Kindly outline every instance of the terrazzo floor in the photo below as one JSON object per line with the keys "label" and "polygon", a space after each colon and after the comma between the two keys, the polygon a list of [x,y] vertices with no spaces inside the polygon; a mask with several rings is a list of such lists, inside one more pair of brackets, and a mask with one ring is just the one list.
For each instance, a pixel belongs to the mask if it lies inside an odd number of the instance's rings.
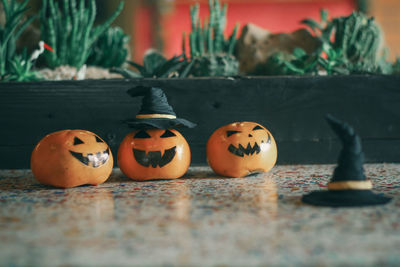
{"label": "terrazzo floor", "polygon": [[166,181],[135,182],[125,178],[117,169],[107,182],[97,187],[86,186],[65,190],[42,186],[34,180],[30,171],[0,171],[0,266],[89,266],[141,265],[250,266],[256,265],[275,266],[400,266],[400,164],[365,164],[366,175],[373,180],[375,191],[394,197],[388,205],[364,208],[319,208],[302,204],[300,198],[304,193],[325,188],[333,169],[334,165],[277,166],[271,172],[243,178],[219,178],[207,167],[193,167],[183,179]]}

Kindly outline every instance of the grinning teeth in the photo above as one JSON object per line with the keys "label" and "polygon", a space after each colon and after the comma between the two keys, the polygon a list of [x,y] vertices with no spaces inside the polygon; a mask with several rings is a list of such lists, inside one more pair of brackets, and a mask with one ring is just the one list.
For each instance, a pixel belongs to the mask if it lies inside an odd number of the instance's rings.
{"label": "grinning teeth", "polygon": [[89,161],[92,165],[95,168],[99,167],[105,163],[108,159],[109,157],[108,153],[104,153],[107,152],[107,151],[103,152],[103,153],[99,152],[95,154],[93,154],[89,153],[87,157]]}
{"label": "grinning teeth", "polygon": [[[153,159],[161,159],[161,151],[153,151],[150,158]],[[158,161],[156,160],[151,160],[150,163],[153,168],[156,168],[158,164]],[[150,155],[150,151],[149,153],[146,155]]]}
{"label": "grinning teeth", "polygon": [[266,142],[262,141],[261,142],[261,148],[256,142],[252,147],[250,143],[249,142],[246,148],[244,147],[240,144],[236,148],[235,146],[231,144],[228,148],[228,151],[235,155],[240,157],[244,157],[244,155],[249,155],[258,154],[262,151],[260,150],[265,150],[266,144],[271,144],[272,140],[271,141],[271,136],[272,135],[268,134],[268,138]]}
{"label": "grinning teeth", "polygon": [[257,143],[256,142],[254,146],[253,147],[251,155],[252,154],[253,156],[254,153],[259,154],[261,150]]}
{"label": "grinning teeth", "polygon": [[253,155],[254,153],[259,154],[261,150],[258,144],[256,142],[253,147],[249,142],[246,148],[244,148],[240,143],[238,147],[238,148],[231,144],[228,148],[228,152],[229,151],[233,154],[240,157],[244,157],[244,155]]}
{"label": "grinning teeth", "polygon": [[233,154],[240,157],[244,157],[244,155],[243,151],[237,148],[231,144],[228,148],[229,151]]}
{"label": "grinning teeth", "polygon": [[84,164],[91,167],[96,168],[100,167],[106,163],[109,159],[109,149],[106,150],[102,152],[99,152],[95,154],[91,153],[88,153],[87,156],[83,156],[83,155],[84,154],[71,151],[70,152],[74,157]]}
{"label": "grinning teeth", "polygon": [[161,151],[151,151],[147,152],[143,150],[133,149],[133,154],[137,162],[141,165],[145,167],[150,167],[150,166],[154,168],[159,167],[157,166],[162,167],[166,165],[172,161],[176,154],[177,148],[176,146],[169,149],[164,150],[164,153],[161,153]]}

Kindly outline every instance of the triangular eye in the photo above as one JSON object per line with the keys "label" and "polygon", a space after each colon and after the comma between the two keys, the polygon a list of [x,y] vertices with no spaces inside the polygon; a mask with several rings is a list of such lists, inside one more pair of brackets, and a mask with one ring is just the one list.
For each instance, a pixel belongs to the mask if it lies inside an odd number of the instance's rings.
{"label": "triangular eye", "polygon": [[256,130],[265,130],[260,126],[258,125],[254,127],[253,130],[253,131]]}
{"label": "triangular eye", "polygon": [[95,136],[96,140],[96,142],[101,143],[103,143],[103,139],[102,141],[98,136]]}
{"label": "triangular eye", "polygon": [[166,138],[176,136],[174,133],[169,130],[166,130],[162,136],[161,134],[161,138]]}
{"label": "triangular eye", "polygon": [[141,138],[139,139],[147,138],[151,138],[151,137],[146,131],[143,130],[139,131],[139,132],[135,134],[133,138]]}
{"label": "triangular eye", "polygon": [[76,145],[83,144],[85,143],[80,139],[76,137],[74,139],[74,144],[72,145]]}
{"label": "triangular eye", "polygon": [[240,131],[227,131],[227,137],[229,137],[234,134],[240,133]]}

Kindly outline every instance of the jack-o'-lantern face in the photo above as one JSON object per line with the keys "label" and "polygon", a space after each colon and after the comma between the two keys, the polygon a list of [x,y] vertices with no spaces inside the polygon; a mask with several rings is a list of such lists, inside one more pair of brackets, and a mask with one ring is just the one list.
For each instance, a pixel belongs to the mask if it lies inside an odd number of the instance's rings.
{"label": "jack-o'-lantern face", "polygon": [[277,158],[277,150],[275,140],[269,131],[264,127],[257,123],[251,122],[237,122],[221,127],[214,132],[209,139],[207,145],[207,159],[212,169],[218,174],[231,177],[242,177],[255,172],[267,172],[274,166]]}
{"label": "jack-o'-lantern face", "polygon": [[48,135],[39,142],[32,153],[31,162],[31,167],[34,175],[38,181],[44,184],[67,188],[86,184],[97,185],[103,183],[109,176],[112,170],[113,164],[113,159],[110,148],[101,138],[92,132],[81,130],[65,130],[57,132]]}
{"label": "jack-o'-lantern face", "polygon": [[186,172],[190,164],[191,155],[189,145],[183,136],[177,131],[173,129],[166,130],[156,129],[148,130],[137,130],[127,135],[121,143],[118,153],[118,164],[122,172],[127,176],[135,180],[166,179],[174,179],[183,176]]}
{"label": "jack-o'-lantern face", "polygon": [[[89,167],[96,168],[98,168],[102,166],[106,163],[108,162],[110,155],[110,150],[108,146],[103,150],[101,150],[97,152],[88,152],[84,150],[88,149],[85,147],[85,143],[82,139],[78,137],[74,137],[73,150],[69,150],[72,156],[85,165]],[[104,141],[97,136],[94,136],[96,143],[104,143]],[[85,140],[92,146],[91,141],[93,140]]]}

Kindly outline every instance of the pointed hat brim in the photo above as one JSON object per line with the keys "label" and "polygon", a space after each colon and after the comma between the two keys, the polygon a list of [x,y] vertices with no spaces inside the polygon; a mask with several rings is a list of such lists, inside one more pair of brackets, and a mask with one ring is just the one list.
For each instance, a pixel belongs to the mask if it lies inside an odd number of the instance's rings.
{"label": "pointed hat brim", "polygon": [[331,190],[329,191],[315,191],[303,196],[302,199],[303,202],[308,204],[317,206],[338,207],[357,207],[375,205],[382,205],[387,203],[392,199],[381,194],[377,194],[369,190]]}
{"label": "pointed hat brim", "polygon": [[168,102],[167,97],[162,89],[154,87],[138,86],[126,91],[131,97],[143,96],[142,101],[141,108],[136,118],[131,119],[126,121],[129,127],[136,129],[148,129],[152,128],[163,129],[169,129],[178,127],[182,126],[190,128],[194,128],[196,124],[182,118],[177,118],[175,113],[172,107]]}
{"label": "pointed hat brim", "polygon": [[193,128],[197,126],[196,124],[189,121],[185,119],[180,118],[172,119],[161,118],[139,119],[135,119],[137,118],[130,120],[126,121],[129,127],[136,129],[150,129],[154,128],[159,129],[169,129],[178,127],[182,126],[184,127]]}

